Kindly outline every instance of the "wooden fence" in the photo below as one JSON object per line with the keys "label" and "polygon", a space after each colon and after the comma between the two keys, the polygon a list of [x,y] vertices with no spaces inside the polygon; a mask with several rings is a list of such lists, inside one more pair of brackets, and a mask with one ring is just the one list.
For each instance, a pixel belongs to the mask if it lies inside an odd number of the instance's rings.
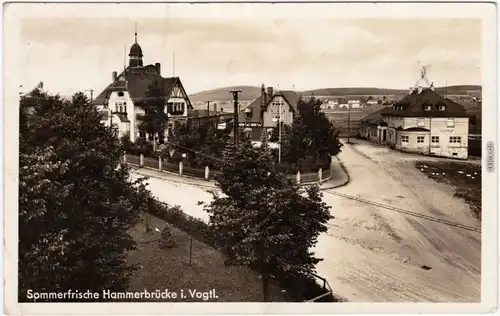
{"label": "wooden fence", "polygon": [[[178,164],[174,163],[171,163],[164,159],[158,158],[144,157],[142,154],[139,156],[125,154],[123,158],[124,163],[141,168],[153,169],[162,172],[168,172],[183,177],[189,177],[207,180],[213,180],[219,172],[218,170],[211,170],[207,165],[205,168],[193,167],[187,163],[179,162]],[[322,183],[331,179],[331,165],[330,168],[320,169],[316,172],[307,172],[288,175],[289,179],[294,181],[299,184],[305,184]]]}

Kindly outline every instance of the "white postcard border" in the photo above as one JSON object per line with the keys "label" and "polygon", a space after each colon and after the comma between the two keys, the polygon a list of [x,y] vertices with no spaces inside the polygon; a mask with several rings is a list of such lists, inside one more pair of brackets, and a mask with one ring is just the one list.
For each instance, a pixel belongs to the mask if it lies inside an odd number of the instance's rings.
{"label": "white postcard border", "polygon": [[[79,16],[86,17],[111,17],[115,16],[158,17],[165,14],[165,10],[158,10],[162,4],[128,4],[122,7],[115,4],[46,4],[44,8],[31,3],[5,5],[4,8],[4,117],[3,137],[4,141],[4,223],[4,270],[5,276],[4,311],[9,314],[117,314],[121,315],[144,314],[286,314],[391,313],[490,313],[498,304],[498,220],[497,173],[487,173],[483,170],[482,270],[482,303],[418,303],[341,303],[222,303],[34,303],[17,304],[18,176],[18,79],[23,64],[19,57],[18,50],[20,23],[22,18],[33,17]],[[493,141],[498,147],[498,112],[497,108],[498,94],[497,56],[498,46],[496,14],[494,4],[478,3],[415,4],[411,3],[383,4],[354,3],[350,4],[338,3],[333,10],[330,4],[277,4],[273,5],[231,4],[241,7],[239,18],[260,16],[258,18],[284,17],[319,18],[334,17],[351,18],[358,17],[413,18],[442,18],[461,17],[480,18],[483,22],[482,70],[483,104],[488,104],[483,110],[483,153],[486,141]],[[219,5],[205,4],[202,9],[195,6],[178,6],[168,13],[177,17],[198,16],[217,18],[235,18],[234,14],[227,17]],[[94,6],[99,6],[99,10],[92,10]]]}

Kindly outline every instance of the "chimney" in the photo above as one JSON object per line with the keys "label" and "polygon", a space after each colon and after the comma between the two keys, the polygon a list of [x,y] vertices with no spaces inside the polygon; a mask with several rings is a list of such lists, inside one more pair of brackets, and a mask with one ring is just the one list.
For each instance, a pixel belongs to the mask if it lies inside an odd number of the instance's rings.
{"label": "chimney", "polygon": [[422,86],[418,86],[418,94],[421,94],[423,89],[423,87]]}
{"label": "chimney", "polygon": [[273,95],[273,87],[267,87],[267,93],[271,98]]}
{"label": "chimney", "polygon": [[216,115],[217,113],[217,105],[215,102],[213,105],[213,110]]}
{"label": "chimney", "polygon": [[155,63],[155,67],[159,75],[161,75],[161,64],[159,63]]}
{"label": "chimney", "polygon": [[413,93],[414,89],[415,88],[411,87],[409,89],[409,94],[411,95]]}
{"label": "chimney", "polygon": [[114,71],[112,73],[112,80],[113,82],[117,80],[117,73],[118,72]]}
{"label": "chimney", "polygon": [[264,84],[262,84],[261,89],[261,96],[264,96],[265,92],[265,88]]}

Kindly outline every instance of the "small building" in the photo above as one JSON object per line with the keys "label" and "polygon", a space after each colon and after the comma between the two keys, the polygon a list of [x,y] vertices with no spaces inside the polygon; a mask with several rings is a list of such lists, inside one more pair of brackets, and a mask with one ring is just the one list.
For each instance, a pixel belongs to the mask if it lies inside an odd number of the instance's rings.
{"label": "small building", "polygon": [[360,122],[360,129],[359,133],[362,138],[376,142],[384,145],[387,141],[387,123],[383,119],[381,112],[385,109],[380,109],[364,117]]}
{"label": "small building", "polygon": [[361,107],[361,103],[360,100],[348,100],[348,106],[350,106],[352,108],[359,108]]}
{"label": "small building", "polygon": [[392,105],[365,117],[362,121],[360,133],[362,137],[384,143],[393,148],[401,151],[436,156],[464,159],[468,159],[468,140],[469,116],[463,106],[436,93],[433,86],[426,88],[420,86],[416,89],[411,89],[409,94],[399,101]]}
{"label": "small building", "polygon": [[239,127],[249,138],[255,141],[260,140],[262,136],[262,129],[265,129],[268,134],[274,129],[277,128],[280,121],[285,125],[291,125],[295,116],[298,112],[297,105],[299,97],[294,91],[278,91],[275,94],[272,87],[265,88],[263,84],[261,91],[261,95],[239,113],[238,119]]}
{"label": "small building", "polygon": [[137,33],[135,33],[135,43],[131,46],[129,56],[129,65],[118,75],[117,71],[112,71],[112,82],[91,102],[103,113],[101,122],[108,126],[113,126],[117,131],[119,137],[129,134],[132,142],[138,137],[144,137],[152,141],[154,135],[149,135],[140,128],[141,118],[145,114],[144,109],[147,105],[149,87],[154,86],[161,91],[161,98],[165,104],[165,111],[169,118],[169,126],[159,137],[161,143],[168,134],[168,129],[172,128],[175,121],[188,119],[188,111],[193,109],[192,105],[180,79],[176,77],[165,78],[161,76],[161,64],[157,63],[144,66],[142,49],[137,42]]}

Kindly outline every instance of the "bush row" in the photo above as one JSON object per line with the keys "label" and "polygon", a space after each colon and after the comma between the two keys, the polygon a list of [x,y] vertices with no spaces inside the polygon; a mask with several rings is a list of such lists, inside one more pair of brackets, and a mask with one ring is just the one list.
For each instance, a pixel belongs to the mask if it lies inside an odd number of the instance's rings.
{"label": "bush row", "polygon": [[[215,238],[211,232],[208,225],[200,219],[188,215],[183,212],[179,206],[172,207],[165,203],[155,201],[153,207],[150,207],[150,213],[155,216],[162,219],[188,234],[197,240],[215,248]],[[288,273],[283,272],[275,274],[275,278],[281,287],[287,291],[293,301],[300,302],[317,297],[325,293],[325,289],[317,283],[313,277],[308,275],[302,274]],[[334,295],[328,295],[317,301],[322,302],[340,302],[344,300]]]}

